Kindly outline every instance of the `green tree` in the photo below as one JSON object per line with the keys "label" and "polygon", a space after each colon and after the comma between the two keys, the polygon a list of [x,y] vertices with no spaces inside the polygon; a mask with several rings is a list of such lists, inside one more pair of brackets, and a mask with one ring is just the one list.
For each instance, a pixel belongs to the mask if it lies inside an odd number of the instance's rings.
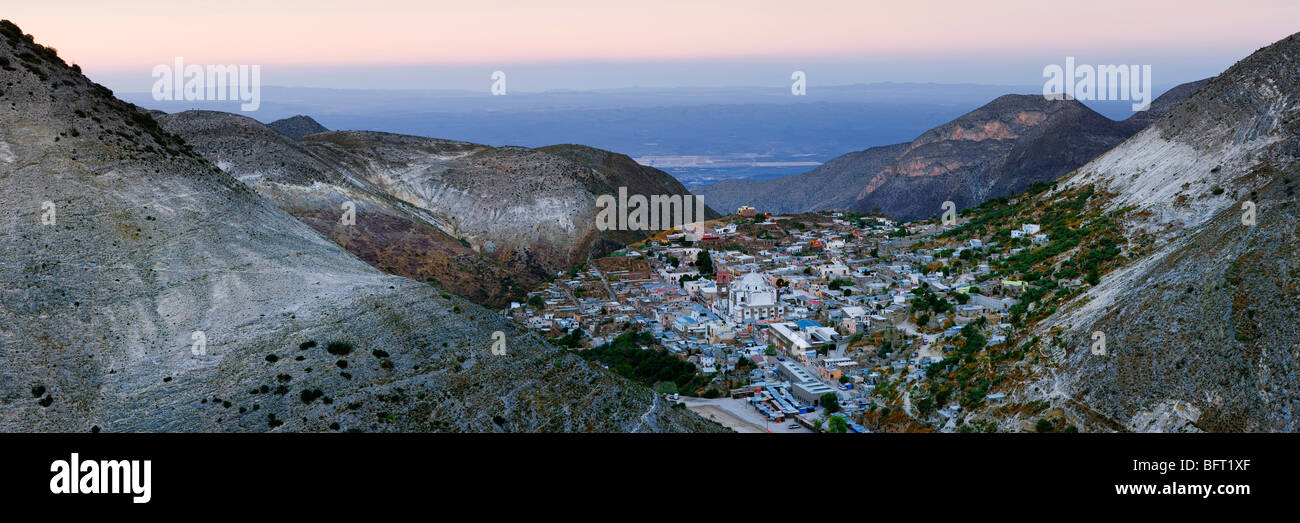
{"label": "green tree", "polygon": [[819,400],[819,404],[825,409],[827,413],[835,413],[841,410],[836,394],[833,392],[828,392],[820,396]]}
{"label": "green tree", "polygon": [[701,249],[697,255],[696,262],[697,270],[703,275],[714,275],[714,270],[713,263],[707,249]]}
{"label": "green tree", "polygon": [[848,433],[848,422],[841,416],[832,416],[829,421],[829,425],[826,431],[828,433]]}

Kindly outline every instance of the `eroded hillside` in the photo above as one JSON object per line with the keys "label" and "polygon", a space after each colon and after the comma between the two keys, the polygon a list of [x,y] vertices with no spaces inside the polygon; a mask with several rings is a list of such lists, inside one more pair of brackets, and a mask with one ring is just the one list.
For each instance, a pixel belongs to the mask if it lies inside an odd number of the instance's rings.
{"label": "eroded hillside", "polygon": [[[491,311],[425,284],[379,272],[209,162],[137,108],[118,100],[5,20],[0,31],[0,204],[14,211],[0,218],[0,431],[711,431],[719,428],[681,409],[672,409],[649,391],[564,353]],[[503,355],[491,352],[496,331],[508,342]]]}

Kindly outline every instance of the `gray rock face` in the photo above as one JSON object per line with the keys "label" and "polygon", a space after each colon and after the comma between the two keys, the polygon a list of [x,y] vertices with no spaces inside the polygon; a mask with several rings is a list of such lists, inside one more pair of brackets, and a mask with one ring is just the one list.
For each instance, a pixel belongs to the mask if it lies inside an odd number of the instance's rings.
{"label": "gray rock face", "polygon": [[[1130,431],[1300,431],[1300,244],[1297,234],[1297,191],[1300,187],[1300,36],[1293,35],[1248,57],[1201,87],[1195,94],[1129,140],[1060,181],[1076,187],[1091,184],[1108,197],[1104,204],[1121,215],[1131,245],[1147,247],[1147,253],[1103,278],[1100,285],[1077,297],[1038,329],[1044,338],[1057,327],[1068,344],[1059,354],[1059,368],[1037,386],[1043,397],[1059,403],[1086,423],[1096,418],[1072,409],[1079,404]],[[1098,330],[1107,336],[1107,356],[1092,355],[1089,349],[1090,334]],[[1255,225],[1243,224],[1245,202],[1255,204]]]}
{"label": "gray rock face", "polygon": [[[164,127],[188,141],[200,154],[301,220],[381,270],[423,281],[431,278],[460,295],[496,307],[517,298],[546,276],[648,236],[644,231],[598,231],[596,198],[627,186],[629,194],[689,194],[679,182],[663,171],[639,165],[626,156],[581,146],[560,145],[536,149],[513,147],[495,148],[471,143],[375,132],[343,131],[316,133],[294,141],[247,117],[211,111],[190,111],[159,117]],[[356,204],[355,225],[344,228],[338,226],[343,202]]]}
{"label": "gray rock face", "polygon": [[591,253],[602,253],[647,236],[644,231],[599,231],[596,225],[596,198],[603,194],[617,194],[618,187],[627,187],[628,194],[690,194],[678,181],[662,171],[637,164],[626,156],[581,146],[561,145],[532,149],[517,147],[491,147],[470,143],[374,132],[350,131],[315,134],[302,140],[309,149],[399,199],[435,215],[449,234],[467,241],[477,250],[507,265],[535,266],[552,273],[585,260]]}
{"label": "gray rock face", "polygon": [[[193,149],[295,217],[380,270],[422,281],[432,280],[453,293],[492,307],[503,306],[539,280],[541,275],[525,271],[513,271],[443,231],[447,224],[440,217],[395,197],[363,177],[319,155],[303,145],[250,118],[236,114],[208,111],[188,111],[156,117],[165,129],[183,137]],[[352,204],[351,224],[344,224],[345,204]]]}
{"label": "gray rock face", "polygon": [[329,129],[320,124],[310,117],[303,115],[297,115],[292,117],[279,120],[267,124],[268,126],[285,135],[296,140],[310,134],[321,132],[327,132]]}
{"label": "gray rock face", "polygon": [[[0,431],[280,431],[707,431],[721,428],[657,400],[652,392],[565,354],[488,310],[419,282],[380,273],[207,161],[137,108],[116,99],[6,22],[0,22],[0,54],[12,67],[4,70],[0,106],[0,202],[7,211],[0,219]],[[505,335],[505,355],[490,352],[497,331]]]}

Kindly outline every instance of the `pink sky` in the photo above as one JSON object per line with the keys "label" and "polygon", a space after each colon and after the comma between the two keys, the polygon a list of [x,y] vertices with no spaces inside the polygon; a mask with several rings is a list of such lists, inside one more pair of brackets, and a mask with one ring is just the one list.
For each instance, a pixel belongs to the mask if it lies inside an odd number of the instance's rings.
{"label": "pink sky", "polygon": [[330,0],[131,1],[129,7],[99,0],[10,3],[2,13],[71,61],[97,71],[144,69],[182,55],[187,62],[314,66],[450,63],[533,63],[553,61],[670,61],[764,57],[995,55],[999,52],[1032,50],[1058,54],[1127,49],[1189,54],[1211,49],[1243,55],[1300,29],[1300,2],[1293,0],[1220,1],[1192,0],[1115,1],[1109,0],[1050,4],[1041,0],[979,1],[813,1],[767,0],[626,2],[606,0],[560,0],[541,2],[494,0],[341,2]]}

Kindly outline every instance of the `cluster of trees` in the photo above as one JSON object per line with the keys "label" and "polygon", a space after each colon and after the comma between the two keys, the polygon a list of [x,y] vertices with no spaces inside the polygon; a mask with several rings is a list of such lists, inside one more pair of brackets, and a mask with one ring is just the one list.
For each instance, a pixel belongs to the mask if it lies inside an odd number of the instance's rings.
{"label": "cluster of trees", "polygon": [[825,433],[840,434],[848,432],[848,423],[843,416],[836,415],[830,417],[827,427],[824,431]]}
{"label": "cluster of trees", "polygon": [[652,386],[666,382],[673,383],[682,394],[690,394],[709,383],[710,377],[697,374],[695,365],[680,359],[664,350],[655,348],[643,349],[639,347],[654,344],[654,337],[649,333],[632,331],[620,335],[613,340],[600,346],[580,353],[583,358],[589,361],[599,361],[621,376]]}
{"label": "cluster of trees", "polygon": [[692,275],[684,275],[680,277],[678,281],[680,285],[684,286],[684,283],[697,280],[704,279],[704,276],[697,274]]}
{"label": "cluster of trees", "polygon": [[567,333],[563,336],[551,339],[552,343],[569,348],[579,348],[582,344],[581,340],[587,335],[582,329],[576,328]]}
{"label": "cluster of trees", "polygon": [[933,293],[927,285],[924,285],[913,288],[911,292],[917,297],[912,300],[913,311],[919,313],[924,313],[931,310],[935,313],[942,313],[947,312],[953,309],[953,305],[943,298]]}
{"label": "cluster of trees", "polygon": [[586,263],[580,263],[570,269],[567,273],[570,279],[574,278],[580,273],[586,270]]}
{"label": "cluster of trees", "polygon": [[819,398],[819,404],[829,415],[840,411],[841,407],[839,404],[837,395],[833,392],[829,392],[822,394]]}
{"label": "cluster of trees", "polygon": [[832,281],[828,284],[828,288],[832,290],[838,290],[844,287],[850,287],[854,285],[853,281],[848,279],[838,278]]}
{"label": "cluster of trees", "polygon": [[712,276],[716,273],[711,258],[707,249],[701,249],[697,255],[696,264],[696,268],[701,275]]}

